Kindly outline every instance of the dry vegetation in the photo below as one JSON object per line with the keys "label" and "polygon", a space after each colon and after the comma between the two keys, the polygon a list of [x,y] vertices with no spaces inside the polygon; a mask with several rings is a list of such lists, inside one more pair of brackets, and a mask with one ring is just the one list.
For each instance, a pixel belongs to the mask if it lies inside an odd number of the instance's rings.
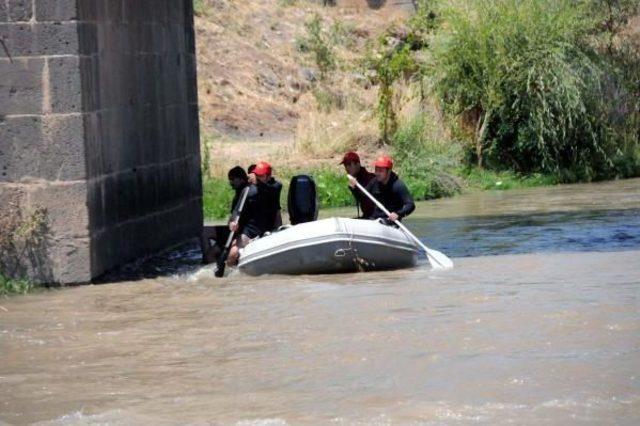
{"label": "dry vegetation", "polygon": [[[200,13],[196,18],[200,115],[202,136],[210,141],[212,175],[220,175],[233,163],[247,164],[265,158],[285,167],[299,167],[333,164],[341,151],[359,147],[373,154],[377,148],[378,134],[375,110],[377,91],[357,67],[357,59],[365,54],[367,47],[392,23],[406,17],[406,13],[397,7],[387,7],[377,10],[369,8],[365,0],[338,1],[338,7],[329,7],[307,0],[291,1],[259,0],[248,2],[228,0],[203,0]],[[317,14],[322,15],[322,36],[331,39],[336,69],[322,79],[312,53],[305,51],[304,40],[308,33],[306,25]]]}

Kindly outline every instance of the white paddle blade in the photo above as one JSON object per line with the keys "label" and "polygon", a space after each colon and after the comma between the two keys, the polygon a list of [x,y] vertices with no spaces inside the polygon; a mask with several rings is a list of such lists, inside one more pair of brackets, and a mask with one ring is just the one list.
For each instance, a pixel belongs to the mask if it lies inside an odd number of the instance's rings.
{"label": "white paddle blade", "polygon": [[438,251],[433,249],[429,249],[426,253],[431,265],[433,269],[448,269],[453,268],[454,265],[450,258]]}
{"label": "white paddle blade", "polygon": [[[453,262],[444,254],[436,250],[430,249],[425,245],[399,221],[396,223],[405,234],[413,240],[417,245],[423,249],[427,256],[432,268],[437,269],[448,269],[453,268]],[[371,201],[381,209],[385,214],[390,215],[389,211],[385,208],[383,204],[369,193],[365,188],[361,186],[353,176],[347,175],[349,181],[368,197]]]}

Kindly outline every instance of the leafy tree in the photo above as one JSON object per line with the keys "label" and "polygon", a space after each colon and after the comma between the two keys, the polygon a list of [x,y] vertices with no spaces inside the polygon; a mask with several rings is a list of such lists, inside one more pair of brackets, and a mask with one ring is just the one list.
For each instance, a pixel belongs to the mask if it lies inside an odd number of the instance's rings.
{"label": "leafy tree", "polygon": [[625,84],[616,71],[587,41],[593,29],[589,4],[566,0],[473,0],[446,10],[446,25],[439,31],[433,53],[432,66],[435,73],[435,88],[446,111],[460,118],[472,126],[474,154],[478,165],[499,168],[505,167],[523,173],[543,172],[563,175],[566,180],[583,180],[618,175],[620,160],[638,148],[628,136],[632,131],[627,120],[621,124],[612,120],[615,111],[626,107],[624,102],[609,93],[624,91]]}

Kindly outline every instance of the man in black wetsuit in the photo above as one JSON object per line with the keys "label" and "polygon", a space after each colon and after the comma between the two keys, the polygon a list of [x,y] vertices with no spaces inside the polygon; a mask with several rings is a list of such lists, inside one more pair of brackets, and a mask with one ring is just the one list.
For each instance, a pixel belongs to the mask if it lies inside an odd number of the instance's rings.
{"label": "man in black wetsuit", "polygon": [[249,182],[255,183],[258,191],[258,201],[260,214],[260,218],[264,230],[270,232],[275,230],[282,225],[280,197],[283,185],[272,176],[273,171],[271,165],[264,161],[259,161],[249,176]]}
{"label": "man in black wetsuit", "polygon": [[[392,171],[393,165],[393,160],[388,155],[382,155],[376,159],[374,164],[375,168],[375,179],[370,182],[366,189],[375,198],[391,213],[387,216],[383,211],[376,206],[370,219],[378,219],[382,218],[394,222],[407,216],[415,210],[415,203],[405,184],[400,179],[396,173]],[[355,187],[355,183],[350,182],[350,186]]]}
{"label": "man in black wetsuit", "polygon": [[250,183],[247,175],[242,167],[236,166],[229,171],[228,176],[230,185],[235,191],[235,195],[232,201],[231,208],[232,219],[235,215],[242,192],[247,186],[249,189],[241,215],[237,220],[232,220],[229,224],[230,231],[238,233],[231,246],[227,260],[227,264],[231,266],[236,265],[239,257],[239,249],[244,247],[252,240],[262,235],[266,230],[260,209],[260,203],[257,186]]}

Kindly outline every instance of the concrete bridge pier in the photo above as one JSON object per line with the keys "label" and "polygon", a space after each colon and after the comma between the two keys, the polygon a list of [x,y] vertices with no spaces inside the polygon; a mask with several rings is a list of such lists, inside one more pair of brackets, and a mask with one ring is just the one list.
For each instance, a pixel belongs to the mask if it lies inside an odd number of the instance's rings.
{"label": "concrete bridge pier", "polygon": [[118,265],[199,235],[202,227],[201,189],[195,49],[192,0],[0,0],[0,190],[0,216],[17,206],[24,216],[38,208],[46,209],[47,233],[37,252],[20,259],[22,265],[17,271],[41,282],[77,283],[86,282]]}

